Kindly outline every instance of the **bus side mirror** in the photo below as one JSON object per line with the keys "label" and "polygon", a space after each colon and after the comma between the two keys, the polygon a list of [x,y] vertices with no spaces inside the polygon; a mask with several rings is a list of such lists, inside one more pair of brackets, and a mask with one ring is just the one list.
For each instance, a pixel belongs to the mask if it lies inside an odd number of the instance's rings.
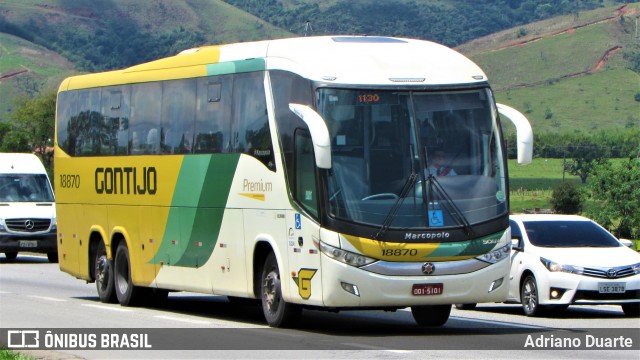
{"label": "bus side mirror", "polygon": [[290,103],[289,106],[290,110],[303,120],[308,126],[313,144],[315,157],[316,167],[324,169],[331,169],[331,141],[328,129],[324,120],[318,113],[306,105]]}
{"label": "bus side mirror", "polygon": [[513,108],[503,104],[496,104],[499,113],[511,121],[515,125],[517,133],[517,157],[518,164],[525,165],[530,164],[532,160],[533,144],[533,134],[531,126],[527,118],[521,113]]}

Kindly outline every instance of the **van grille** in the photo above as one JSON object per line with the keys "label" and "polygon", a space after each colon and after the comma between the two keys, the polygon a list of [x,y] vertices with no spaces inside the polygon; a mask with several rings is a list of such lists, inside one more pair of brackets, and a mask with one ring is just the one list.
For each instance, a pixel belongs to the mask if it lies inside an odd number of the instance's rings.
{"label": "van grille", "polygon": [[23,232],[32,233],[46,231],[49,229],[51,221],[50,219],[5,219],[5,223],[8,230],[18,232]]}

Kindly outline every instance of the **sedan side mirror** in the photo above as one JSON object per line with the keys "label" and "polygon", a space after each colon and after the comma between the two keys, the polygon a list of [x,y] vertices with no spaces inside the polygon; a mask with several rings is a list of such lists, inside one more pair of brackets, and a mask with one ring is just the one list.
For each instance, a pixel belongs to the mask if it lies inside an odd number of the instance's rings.
{"label": "sedan side mirror", "polygon": [[620,242],[625,246],[631,248],[633,244],[633,242],[631,240],[627,239],[619,239]]}
{"label": "sedan side mirror", "polygon": [[519,237],[512,237],[512,250],[519,251],[523,251],[522,243],[522,239]]}

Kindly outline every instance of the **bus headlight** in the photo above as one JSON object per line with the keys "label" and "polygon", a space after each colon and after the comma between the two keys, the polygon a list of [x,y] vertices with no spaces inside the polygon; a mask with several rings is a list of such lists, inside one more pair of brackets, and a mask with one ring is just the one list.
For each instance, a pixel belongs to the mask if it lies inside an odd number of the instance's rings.
{"label": "bus headlight", "polygon": [[334,247],[325,243],[320,240],[319,245],[320,251],[331,258],[341,262],[355,267],[359,267],[370,264],[377,260],[365,256]]}
{"label": "bus headlight", "polygon": [[494,264],[500,261],[509,257],[510,252],[511,248],[511,244],[510,243],[498,249],[493,250],[487,253],[480,256],[476,257],[476,259],[489,263]]}

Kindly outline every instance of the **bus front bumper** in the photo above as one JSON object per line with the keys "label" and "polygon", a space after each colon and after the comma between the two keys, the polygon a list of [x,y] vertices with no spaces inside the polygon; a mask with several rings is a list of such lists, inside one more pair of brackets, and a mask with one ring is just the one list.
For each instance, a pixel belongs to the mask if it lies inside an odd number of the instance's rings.
{"label": "bus front bumper", "polygon": [[[424,275],[398,276],[382,275],[347,265],[322,255],[322,277],[323,307],[364,307],[368,308],[403,307],[418,305],[427,305],[494,302],[502,302],[507,300],[510,262],[508,258],[468,273],[434,276]],[[437,268],[445,263],[432,263]],[[420,268],[424,263],[414,264]],[[475,259],[471,261],[481,261]]]}

